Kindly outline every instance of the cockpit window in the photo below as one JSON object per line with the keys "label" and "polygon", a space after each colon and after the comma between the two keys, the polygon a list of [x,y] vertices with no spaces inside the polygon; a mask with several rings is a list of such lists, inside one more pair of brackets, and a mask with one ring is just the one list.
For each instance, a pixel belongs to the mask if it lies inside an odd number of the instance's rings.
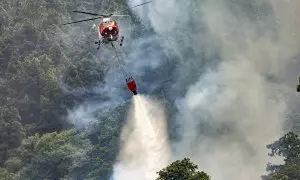
{"label": "cockpit window", "polygon": [[113,21],[111,20],[106,20],[108,21],[104,21],[103,24],[104,26],[109,25],[113,25]]}

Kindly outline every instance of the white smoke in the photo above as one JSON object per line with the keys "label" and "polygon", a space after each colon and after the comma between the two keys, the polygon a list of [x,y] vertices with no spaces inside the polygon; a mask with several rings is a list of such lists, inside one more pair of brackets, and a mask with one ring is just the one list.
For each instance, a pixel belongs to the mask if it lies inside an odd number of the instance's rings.
{"label": "white smoke", "polygon": [[[174,145],[174,150],[178,158],[189,156],[205,171],[211,175],[213,179],[222,180],[251,180],[260,179],[261,175],[265,173],[265,168],[268,161],[266,144],[270,143],[283,133],[281,129],[289,99],[295,95],[295,85],[299,70],[290,71],[291,66],[296,65],[299,60],[300,35],[299,31],[300,25],[299,13],[300,2],[296,1],[264,0],[239,0],[187,1],[171,1],[157,0],[149,7],[145,7],[136,11],[146,22],[151,24],[156,32],[165,38],[164,44],[169,53],[175,51],[180,58],[182,64],[177,70],[179,76],[173,87],[182,88],[185,81],[189,81],[188,77],[193,67],[198,67],[200,71],[204,72],[197,82],[188,87],[187,95],[178,101],[178,108],[179,112],[176,120],[181,123],[182,127],[181,131],[182,139]],[[211,69],[210,61],[215,63],[214,54],[218,54],[221,63]],[[145,2],[140,0],[133,0],[130,5]]]}
{"label": "white smoke", "polygon": [[170,161],[170,149],[166,129],[165,115],[161,106],[150,99],[140,95],[138,95],[133,97],[133,106],[129,114],[127,124],[123,127],[123,131],[121,136],[122,146],[120,152],[119,157],[114,169],[113,180],[154,180],[157,176],[156,172],[167,166]]}
{"label": "white smoke", "polygon": [[[299,75],[300,19],[300,2],[283,0],[226,0],[172,1],[156,0],[149,4],[133,10],[140,16],[142,21],[148,28],[152,27],[158,36],[145,35],[134,41],[125,41],[132,46],[130,56],[125,60],[137,79],[144,75],[148,77],[147,81],[136,81],[150,89],[154,89],[158,85],[153,82],[159,78],[164,80],[175,79],[168,93],[178,97],[177,102],[178,113],[175,120],[181,124],[181,140],[173,144],[176,159],[188,156],[214,179],[221,180],[260,179],[260,175],[264,174],[265,168],[268,161],[266,145],[281,135],[282,123],[287,109],[291,105],[289,100],[295,95],[295,84]],[[115,167],[115,178],[136,177],[141,180],[145,172],[149,172],[151,165],[147,165],[148,159],[142,153],[129,154],[128,149],[133,148],[135,152],[152,149],[156,146],[160,147],[159,143],[150,147],[148,144],[139,146],[132,139],[140,137],[127,135],[124,129],[123,141],[127,142],[121,151],[119,164]],[[124,84],[120,83],[123,78],[115,78],[115,74],[106,78],[106,85],[95,90],[99,94],[107,94],[111,99],[105,106],[117,105],[121,102],[124,95]],[[153,77],[146,68],[155,69],[162,65],[163,51],[169,57],[177,57],[171,61],[178,67],[169,76]],[[83,125],[93,121],[93,116],[87,115],[95,111],[94,106],[89,110],[79,109],[77,114],[80,124],[80,119],[85,119]],[[131,0],[129,5],[136,5],[147,0]],[[183,93],[187,89],[183,98],[175,92],[179,89]]]}

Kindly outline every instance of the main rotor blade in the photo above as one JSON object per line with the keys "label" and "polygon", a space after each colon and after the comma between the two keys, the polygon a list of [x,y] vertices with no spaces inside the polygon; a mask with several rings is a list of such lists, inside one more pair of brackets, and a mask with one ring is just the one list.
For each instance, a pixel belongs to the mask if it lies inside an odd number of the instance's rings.
{"label": "main rotor blade", "polygon": [[[131,7],[129,8],[135,8],[146,4],[151,2],[153,1],[147,1],[149,2],[145,2]],[[125,10],[121,10],[114,13],[117,13],[123,12],[129,9],[123,9]]]}
{"label": "main rotor blade", "polygon": [[80,11],[73,11],[73,12],[87,14],[97,16],[103,16],[100,14],[92,13],[88,12]]}
{"label": "main rotor blade", "polygon": [[61,25],[74,24],[72,23],[77,23],[81,22],[94,20],[102,18],[102,16],[99,16],[99,17],[88,19],[77,21],[72,22],[63,24]]}

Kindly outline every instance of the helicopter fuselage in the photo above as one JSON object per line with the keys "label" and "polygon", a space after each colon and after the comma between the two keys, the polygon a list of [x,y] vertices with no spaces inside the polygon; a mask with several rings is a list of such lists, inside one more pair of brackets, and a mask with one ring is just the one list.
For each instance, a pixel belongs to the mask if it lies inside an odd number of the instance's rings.
{"label": "helicopter fuselage", "polygon": [[121,36],[121,38],[119,38],[119,27],[116,20],[114,20],[110,18],[103,18],[101,22],[97,25],[98,31],[99,41],[94,43],[98,44],[98,49],[100,48],[101,44],[110,44],[113,46],[115,45],[112,43],[118,41],[121,47],[124,39],[124,36]]}
{"label": "helicopter fuselage", "polygon": [[98,30],[99,40],[102,41],[104,42],[102,43],[107,43],[113,41],[117,41],[119,38],[119,27],[116,21],[117,20],[113,20],[110,18],[104,18],[98,25]]}

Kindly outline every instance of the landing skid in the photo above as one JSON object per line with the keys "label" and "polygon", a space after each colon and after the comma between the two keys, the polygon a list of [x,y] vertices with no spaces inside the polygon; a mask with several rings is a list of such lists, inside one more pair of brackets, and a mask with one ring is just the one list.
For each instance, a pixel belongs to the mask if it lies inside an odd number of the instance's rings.
{"label": "landing skid", "polygon": [[123,44],[124,36],[121,36],[120,46],[124,45]]}
{"label": "landing skid", "polygon": [[[101,45],[105,43],[103,40],[98,40],[100,41],[96,41],[95,44],[98,44],[97,50],[99,50]],[[120,44],[118,45],[122,46],[123,45],[124,37],[125,36],[121,36]],[[115,47],[112,41],[111,43],[112,47]]]}
{"label": "landing skid", "polygon": [[98,44],[97,50],[99,50],[102,43],[102,41],[98,40],[100,41],[96,41],[95,44]]}

